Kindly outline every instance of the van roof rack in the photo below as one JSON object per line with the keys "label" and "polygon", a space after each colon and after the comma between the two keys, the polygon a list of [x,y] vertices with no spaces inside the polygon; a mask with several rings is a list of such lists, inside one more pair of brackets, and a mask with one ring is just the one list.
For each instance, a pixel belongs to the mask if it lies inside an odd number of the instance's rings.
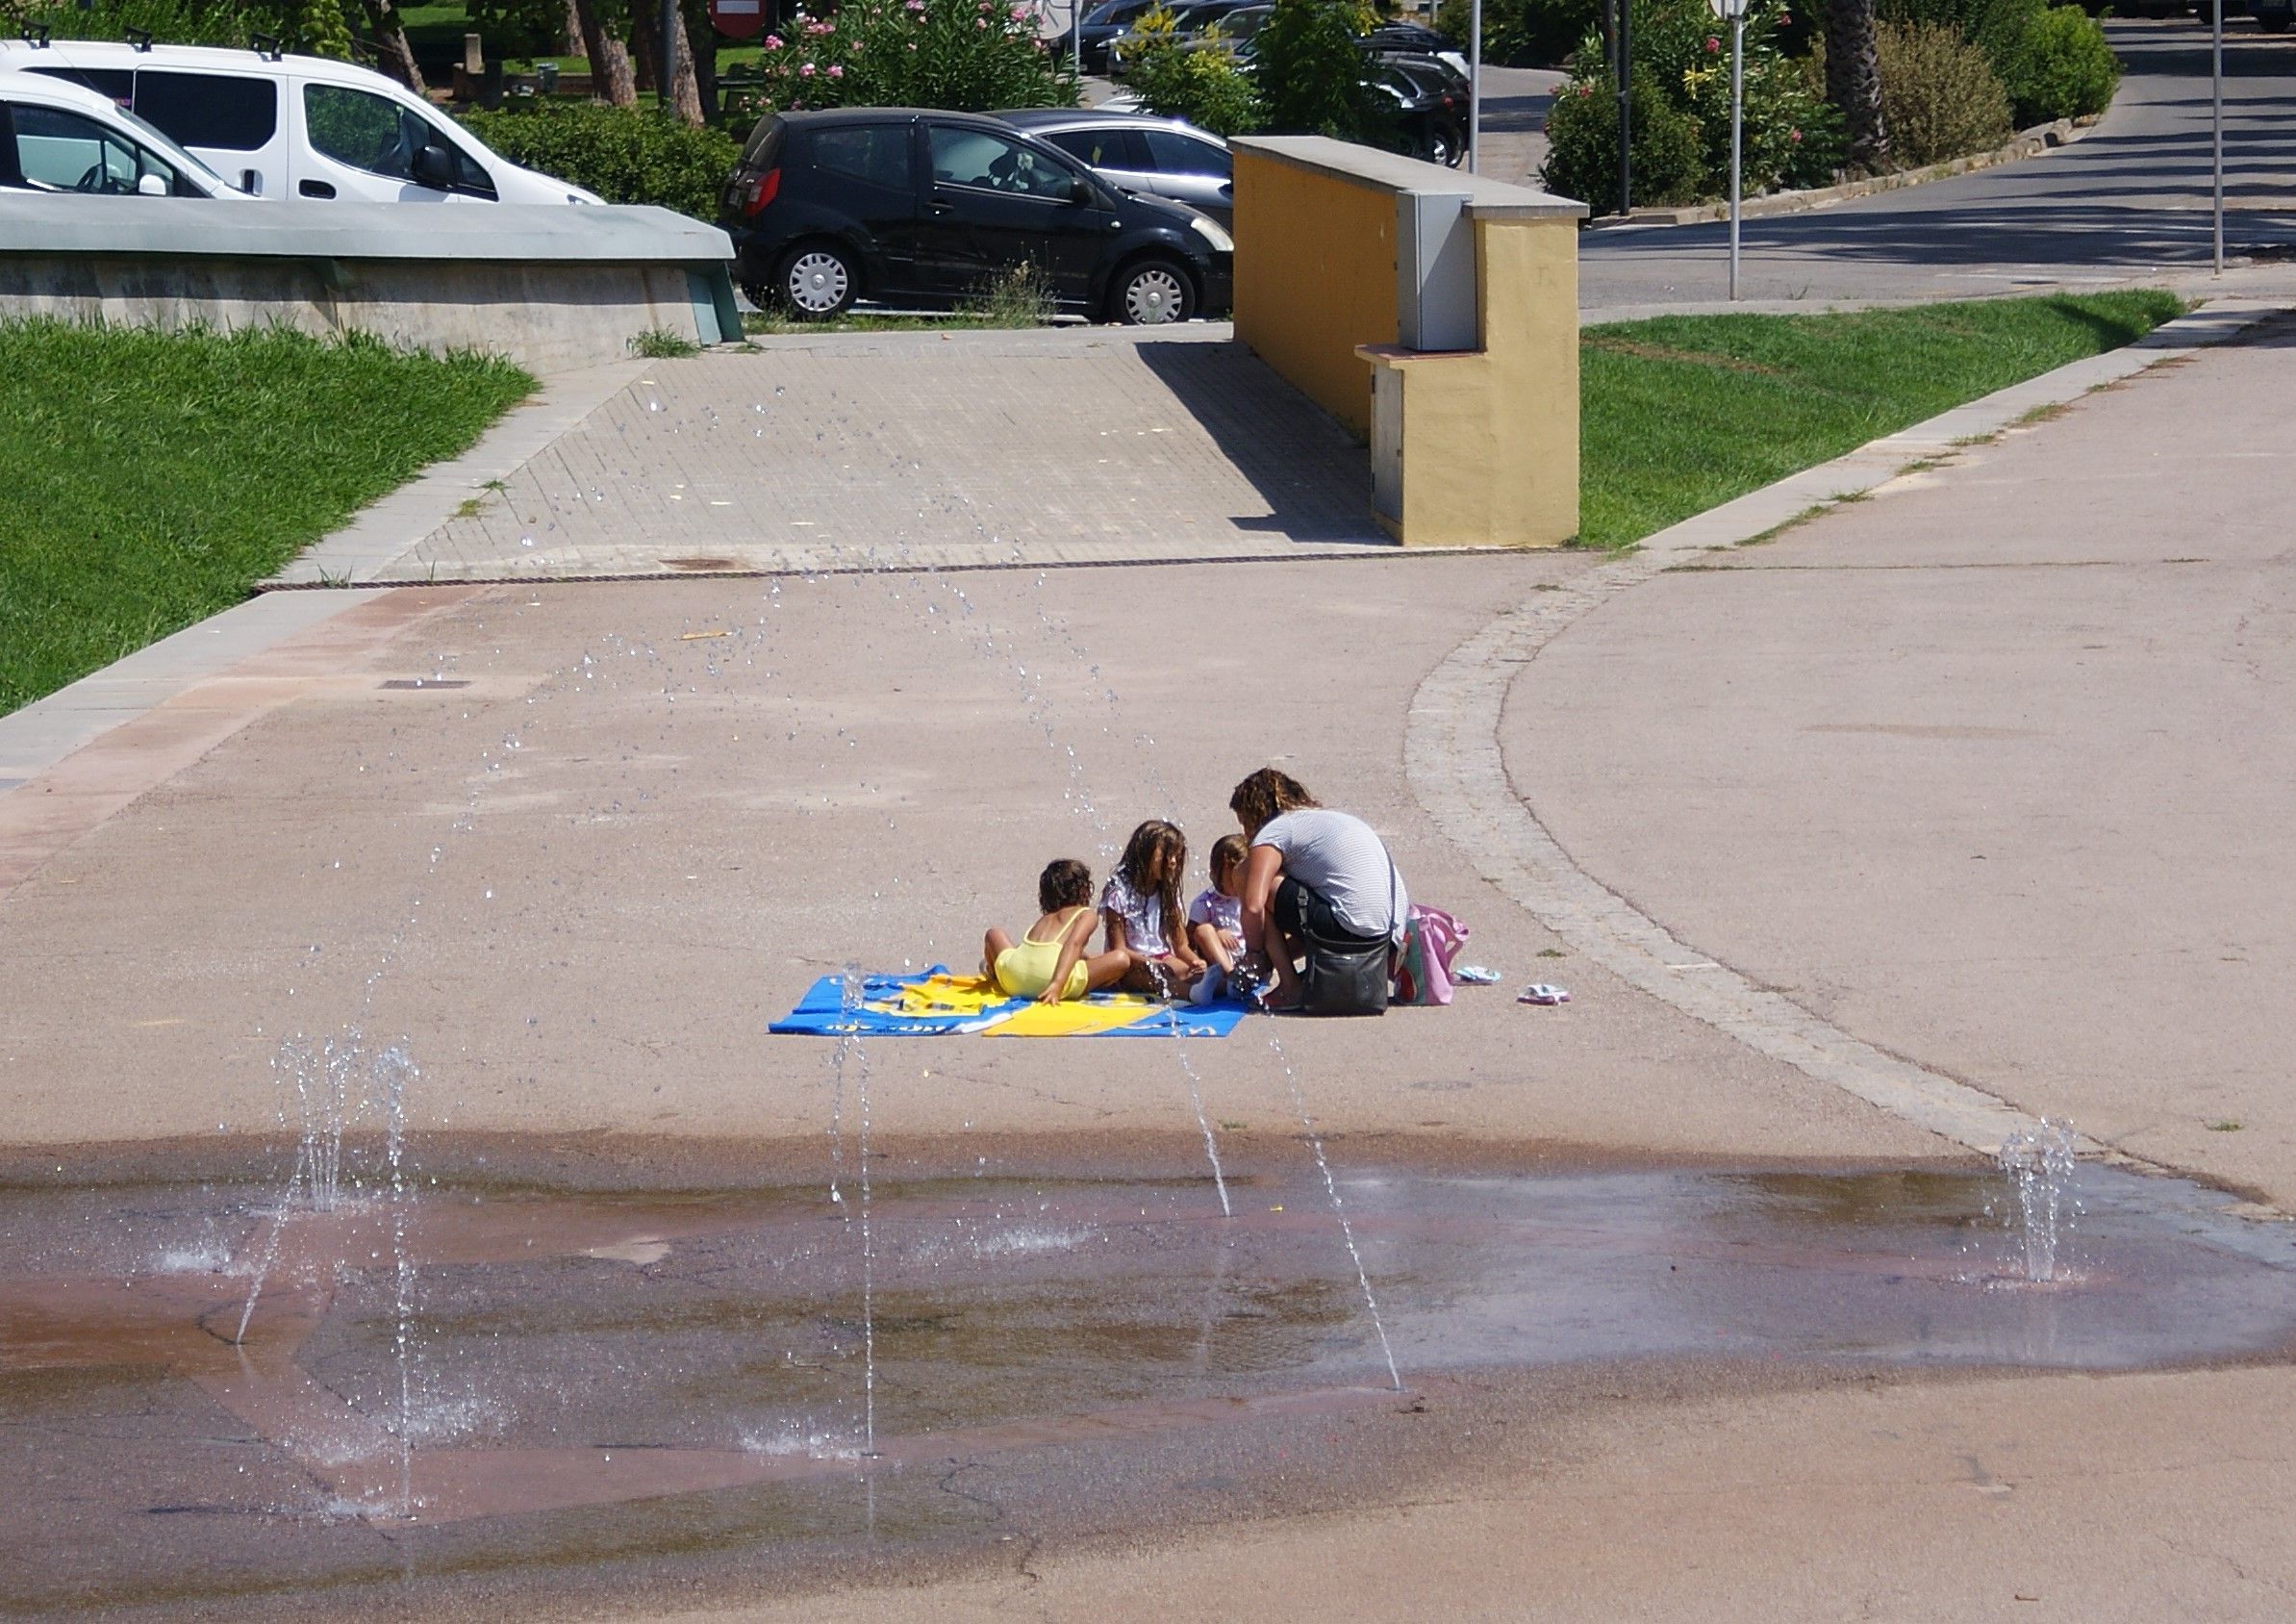
{"label": "van roof rack", "polygon": [[36,49],[46,49],[50,42],[51,30],[49,25],[44,23],[25,23],[20,30],[22,39]]}
{"label": "van roof rack", "polygon": [[153,43],[153,36],[150,30],[137,27],[123,28],[124,38],[138,53],[149,53]]}
{"label": "van roof rack", "polygon": [[284,48],[279,37],[265,33],[254,33],[249,36],[251,49],[267,60],[277,62],[282,59]]}

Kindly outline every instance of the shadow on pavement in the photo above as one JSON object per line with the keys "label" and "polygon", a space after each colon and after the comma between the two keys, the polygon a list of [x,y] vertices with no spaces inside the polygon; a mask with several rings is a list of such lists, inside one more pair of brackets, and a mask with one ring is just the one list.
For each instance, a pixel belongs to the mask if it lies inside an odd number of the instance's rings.
{"label": "shadow on pavement", "polygon": [[1137,347],[1140,360],[1213,440],[1219,450],[1266,501],[1271,511],[1266,517],[1237,517],[1233,521],[1239,529],[1266,531],[1307,543],[1357,542],[1383,546],[1394,545],[1371,515],[1369,455],[1349,431],[1240,343],[1143,343]]}

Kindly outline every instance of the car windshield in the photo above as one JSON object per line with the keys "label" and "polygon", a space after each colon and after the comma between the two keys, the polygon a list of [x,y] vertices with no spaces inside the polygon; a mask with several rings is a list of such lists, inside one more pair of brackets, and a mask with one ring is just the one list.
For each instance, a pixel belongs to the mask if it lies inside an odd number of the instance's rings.
{"label": "car windshield", "polygon": [[177,144],[173,139],[125,107],[115,109],[117,118],[133,129],[170,165],[191,172],[209,187],[228,192],[238,190],[196,157]]}

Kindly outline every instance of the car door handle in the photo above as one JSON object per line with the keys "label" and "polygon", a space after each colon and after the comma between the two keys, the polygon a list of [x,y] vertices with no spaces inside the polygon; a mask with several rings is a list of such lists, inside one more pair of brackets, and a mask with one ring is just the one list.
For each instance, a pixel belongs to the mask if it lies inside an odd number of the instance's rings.
{"label": "car door handle", "polygon": [[298,190],[299,194],[308,198],[330,199],[337,195],[336,189],[332,184],[313,179],[305,179],[299,182]]}
{"label": "car door handle", "polygon": [[953,205],[946,199],[936,196],[928,201],[928,213],[938,216],[946,216],[953,212]]}

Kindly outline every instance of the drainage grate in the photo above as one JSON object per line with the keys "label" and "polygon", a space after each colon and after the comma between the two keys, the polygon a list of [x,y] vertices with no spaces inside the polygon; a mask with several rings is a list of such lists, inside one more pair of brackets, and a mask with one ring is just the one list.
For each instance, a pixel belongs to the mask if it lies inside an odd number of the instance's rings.
{"label": "drainage grate", "polygon": [[463,689],[471,685],[470,679],[436,678],[393,678],[382,681],[379,685],[382,690],[404,691],[438,689]]}

